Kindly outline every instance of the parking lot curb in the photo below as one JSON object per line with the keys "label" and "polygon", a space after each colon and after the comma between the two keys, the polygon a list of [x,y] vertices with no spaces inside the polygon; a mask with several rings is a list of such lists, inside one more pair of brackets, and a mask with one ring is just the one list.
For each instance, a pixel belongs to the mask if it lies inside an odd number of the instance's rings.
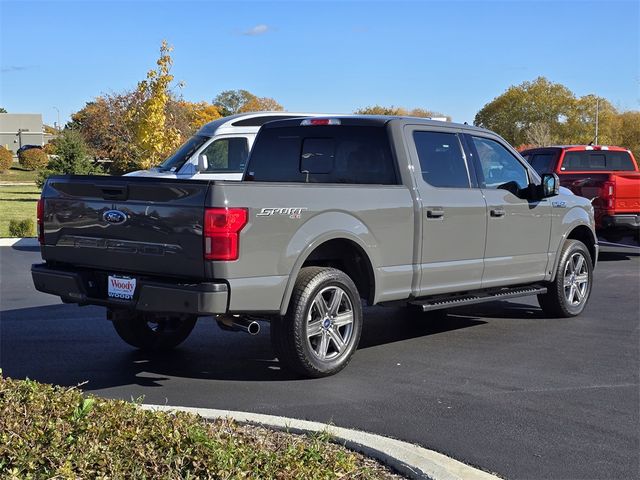
{"label": "parking lot curb", "polygon": [[10,247],[14,246],[31,247],[39,246],[37,238],[33,237],[27,237],[25,238],[0,238],[0,247]]}
{"label": "parking lot curb", "polygon": [[296,433],[328,432],[337,443],[343,444],[348,448],[378,460],[410,479],[451,480],[496,480],[500,477],[472,467],[442,454],[406,442],[369,433],[315,422],[276,416],[226,410],[162,405],[142,404],[141,408],[148,410],[171,412],[179,411],[195,414],[210,420],[222,418],[229,418],[241,423],[255,424],[279,430]]}

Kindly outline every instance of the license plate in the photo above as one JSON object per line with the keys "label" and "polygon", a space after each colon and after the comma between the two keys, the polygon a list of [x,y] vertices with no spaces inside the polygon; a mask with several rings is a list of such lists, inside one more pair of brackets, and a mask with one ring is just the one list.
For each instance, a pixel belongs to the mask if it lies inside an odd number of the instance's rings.
{"label": "license plate", "polygon": [[112,275],[108,275],[108,297],[112,298],[116,298],[129,300],[132,299],[135,292],[136,284],[136,279],[129,277]]}

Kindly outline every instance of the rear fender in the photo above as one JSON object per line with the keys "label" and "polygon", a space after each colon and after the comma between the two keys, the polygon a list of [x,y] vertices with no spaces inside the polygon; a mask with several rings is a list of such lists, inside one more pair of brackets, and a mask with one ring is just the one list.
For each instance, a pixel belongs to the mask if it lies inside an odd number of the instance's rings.
{"label": "rear fender", "polygon": [[[281,259],[296,258],[283,297],[280,310],[281,316],[286,313],[297,277],[302,266],[312,252],[325,242],[336,239],[344,239],[352,241],[361,248],[368,257],[373,269],[375,285],[378,284],[376,266],[380,265],[379,243],[364,223],[357,218],[344,212],[331,211],[317,215],[304,224],[296,233],[287,246],[286,253]],[[286,269],[286,265],[281,265],[281,269]],[[331,230],[327,230],[328,225],[332,226]]]}

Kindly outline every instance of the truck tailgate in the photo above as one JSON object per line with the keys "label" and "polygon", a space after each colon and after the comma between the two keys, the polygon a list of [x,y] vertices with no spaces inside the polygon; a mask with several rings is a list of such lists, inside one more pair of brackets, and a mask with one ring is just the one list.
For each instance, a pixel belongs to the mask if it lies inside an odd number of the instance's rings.
{"label": "truck tailgate", "polygon": [[611,175],[612,179],[615,183],[615,200],[614,209],[616,214],[633,213],[640,213],[640,172],[616,172]]}
{"label": "truck tailgate", "polygon": [[50,177],[42,191],[43,204],[44,242],[41,255],[48,262],[69,264],[117,273],[155,274],[201,280],[204,276],[203,245],[203,215],[209,182],[135,177],[79,176]]}

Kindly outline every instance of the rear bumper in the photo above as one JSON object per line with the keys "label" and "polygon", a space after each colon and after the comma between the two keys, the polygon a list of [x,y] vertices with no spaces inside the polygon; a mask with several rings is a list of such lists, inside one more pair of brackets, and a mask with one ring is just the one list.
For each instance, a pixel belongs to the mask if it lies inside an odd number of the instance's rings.
{"label": "rear bumper", "polygon": [[621,214],[619,215],[604,215],[601,220],[601,224],[603,229],[618,228],[623,229],[640,230],[640,214]]}
{"label": "rear bumper", "polygon": [[72,303],[100,305],[115,308],[125,308],[143,311],[192,314],[199,315],[213,315],[227,312],[229,296],[227,283],[206,282],[191,284],[143,279],[137,279],[136,292],[132,300],[124,300],[109,298],[101,290],[93,272],[49,267],[45,264],[34,264],[31,269],[34,286],[39,291],[59,296],[65,302]]}

